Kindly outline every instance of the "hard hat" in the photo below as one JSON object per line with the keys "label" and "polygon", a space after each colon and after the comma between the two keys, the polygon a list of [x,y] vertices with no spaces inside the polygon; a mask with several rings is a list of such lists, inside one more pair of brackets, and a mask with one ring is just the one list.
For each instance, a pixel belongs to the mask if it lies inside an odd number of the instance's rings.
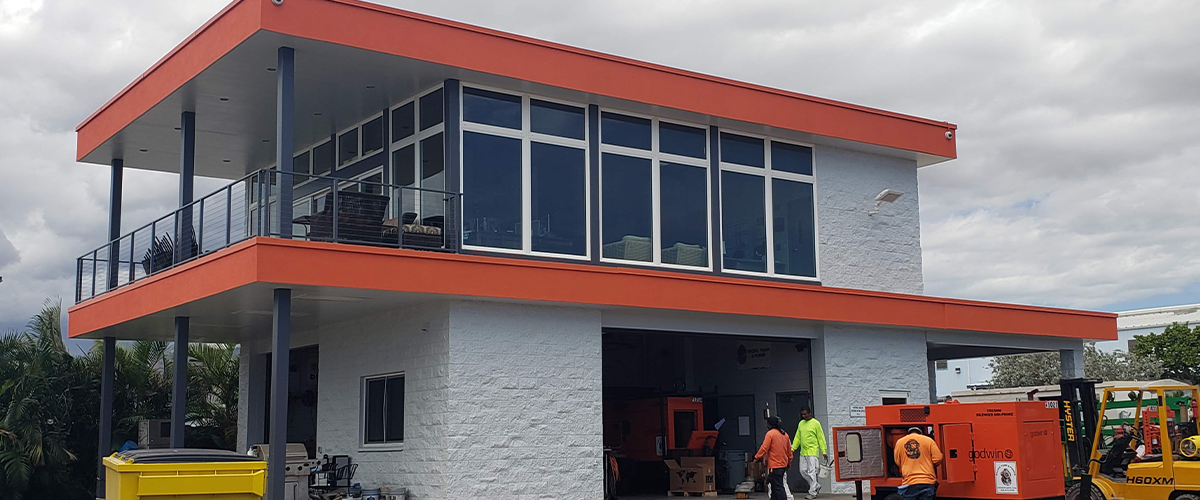
{"label": "hard hat", "polygon": [[1180,441],[1179,447],[1179,451],[1182,456],[1193,459],[1200,458],[1200,436],[1190,436]]}

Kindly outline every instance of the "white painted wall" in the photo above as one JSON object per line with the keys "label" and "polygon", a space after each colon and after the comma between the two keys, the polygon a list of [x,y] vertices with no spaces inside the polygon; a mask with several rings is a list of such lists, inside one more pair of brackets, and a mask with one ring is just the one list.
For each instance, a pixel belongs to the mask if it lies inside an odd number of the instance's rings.
{"label": "white painted wall", "polygon": [[[823,284],[838,287],[917,294],[923,293],[923,285],[917,174],[916,162],[825,146],[815,148],[820,275]],[[875,216],[866,214],[874,205],[874,197],[881,191],[889,188],[905,192],[895,203],[883,205]]]}

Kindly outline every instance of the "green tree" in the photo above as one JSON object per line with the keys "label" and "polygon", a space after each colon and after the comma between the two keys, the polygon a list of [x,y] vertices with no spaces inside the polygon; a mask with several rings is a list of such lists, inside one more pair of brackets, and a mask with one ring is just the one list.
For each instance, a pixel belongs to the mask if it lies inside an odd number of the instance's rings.
{"label": "green tree", "polygon": [[1134,347],[1134,352],[1142,355],[1153,356],[1163,360],[1163,376],[1193,383],[1200,380],[1200,325],[1190,329],[1187,324],[1179,323],[1173,323],[1161,333],[1153,333],[1136,337],[1137,342]]}
{"label": "green tree", "polygon": [[[1059,382],[1061,372],[1059,355],[1056,351],[1030,354],[1003,356],[993,358],[989,366],[993,373],[991,382],[994,387],[1000,388],[1053,385]],[[1084,355],[1085,372],[1088,377],[1100,379],[1104,381],[1121,380],[1151,380],[1162,378],[1163,363],[1151,355],[1131,353],[1120,350],[1108,353],[1100,351],[1092,344],[1086,344]]]}

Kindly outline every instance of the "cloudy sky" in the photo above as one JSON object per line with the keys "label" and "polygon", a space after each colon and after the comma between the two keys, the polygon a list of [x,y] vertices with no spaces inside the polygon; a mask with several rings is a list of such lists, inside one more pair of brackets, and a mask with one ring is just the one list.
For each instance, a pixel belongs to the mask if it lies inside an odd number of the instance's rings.
{"label": "cloudy sky", "polygon": [[[1110,310],[1200,302],[1200,60],[1200,4],[1189,0],[1121,2],[968,1],[842,2],[783,0],[697,1],[638,0],[515,1],[388,0],[383,4],[601,51],[800,92],[957,123],[959,159],[919,171],[926,292],[932,295]],[[0,330],[21,326],[48,296],[73,299],[73,259],[102,242],[106,231],[107,167],[74,163],[74,126],[224,6],[224,0],[0,0],[0,297]],[[135,227],[168,212],[176,200],[174,175],[135,171],[126,172],[125,228]],[[196,183],[198,193],[220,185],[209,180]]]}

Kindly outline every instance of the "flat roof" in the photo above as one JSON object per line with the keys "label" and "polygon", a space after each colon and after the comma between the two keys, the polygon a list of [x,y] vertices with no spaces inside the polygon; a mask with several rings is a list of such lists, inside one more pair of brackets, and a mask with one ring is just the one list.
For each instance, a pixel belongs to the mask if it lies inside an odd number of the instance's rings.
{"label": "flat roof", "polygon": [[[337,66],[339,57],[358,57],[362,51],[391,56],[433,76],[487,75],[580,93],[598,99],[609,98],[912,153],[920,166],[956,158],[956,125],[757,85],[606,54],[354,0],[286,0],[277,6],[270,0],[235,0],[77,126],[77,160],[102,164],[122,156],[132,168],[149,168],[131,161],[139,148],[128,143],[149,141],[164,147],[163,156],[153,157],[155,162],[164,163],[172,146],[168,139],[181,111],[196,111],[199,133],[204,133],[209,112],[206,92],[251,87],[260,89],[230,106],[258,105],[252,117],[230,113],[212,121],[212,134],[212,148],[239,135],[274,133],[273,97],[262,103],[265,92],[272,92],[274,79],[264,72],[279,45],[297,46],[297,93],[303,92],[308,81],[301,79],[305,64]],[[354,75],[344,74],[346,86],[358,83]],[[258,137],[251,137],[242,148],[249,150]],[[298,95],[296,117],[305,104]],[[337,80],[313,84],[337,85]],[[198,135],[198,153],[203,138]]]}

